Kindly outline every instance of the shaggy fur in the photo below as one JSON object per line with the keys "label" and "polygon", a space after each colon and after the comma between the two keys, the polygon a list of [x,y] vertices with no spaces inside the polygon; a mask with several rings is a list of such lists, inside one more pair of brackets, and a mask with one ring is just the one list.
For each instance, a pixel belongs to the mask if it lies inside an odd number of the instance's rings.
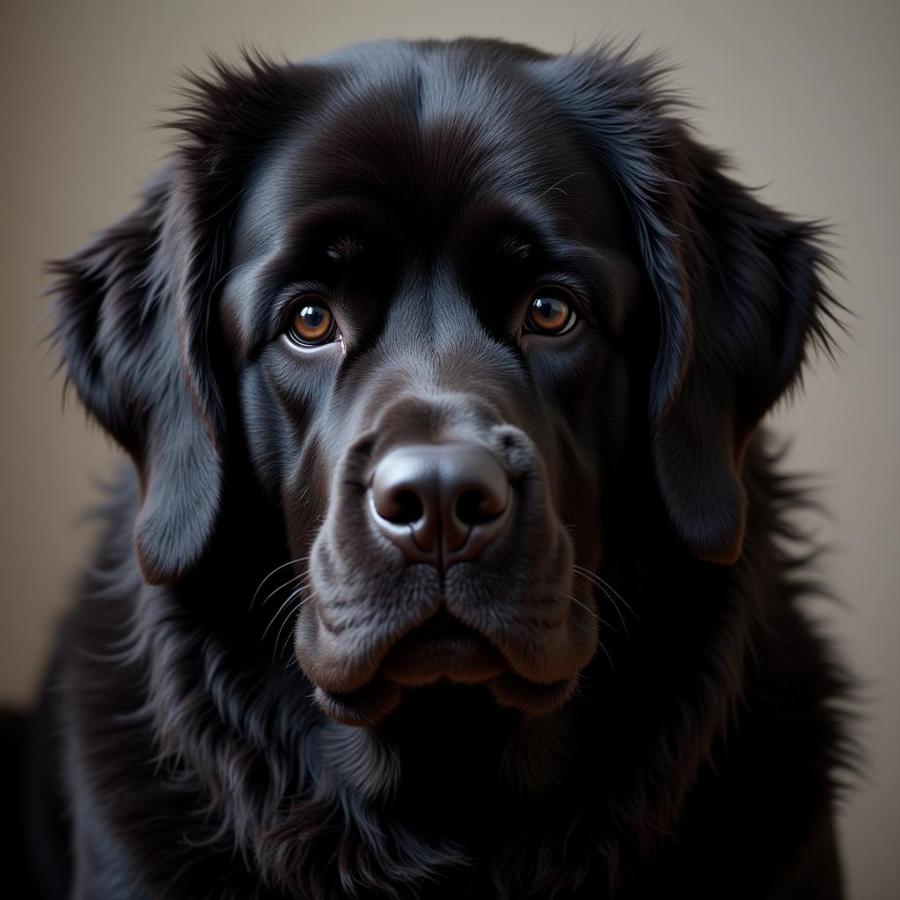
{"label": "shaggy fur", "polygon": [[[44,700],[31,829],[44,895],[86,898],[650,898],[838,898],[842,895],[831,820],[843,740],[837,709],[846,683],[798,605],[809,585],[787,547],[801,494],[779,473],[758,422],[797,382],[812,348],[831,349],[826,329],[838,306],[822,285],[822,228],[766,207],[729,177],[723,157],[696,142],[660,81],[659,65],[602,47],[558,57],[494,40],[368,44],[296,66],[258,59],[193,77],[176,125],[182,141],[133,214],[58,265],[56,341],[83,404],[135,461],[112,491],[101,548],[62,634]],[[408,433],[477,435],[511,472],[520,518],[478,561],[451,567],[440,584],[431,566],[404,566],[367,532],[358,479]],[[509,671],[485,684],[402,686],[381,673],[387,653],[443,605],[502,652]],[[278,311],[325,255],[345,266],[335,302],[352,323],[340,361],[328,349],[302,358],[285,346]],[[571,339],[511,335],[510,311],[552,258],[584,296],[585,322]],[[319,251],[296,245],[310,228]],[[322,622],[340,650],[327,655]]]}

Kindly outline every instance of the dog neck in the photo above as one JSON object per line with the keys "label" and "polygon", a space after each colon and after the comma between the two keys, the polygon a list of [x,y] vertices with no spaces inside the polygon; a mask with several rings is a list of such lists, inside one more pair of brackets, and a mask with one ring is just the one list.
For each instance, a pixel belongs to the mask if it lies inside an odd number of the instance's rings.
{"label": "dog neck", "polygon": [[442,684],[411,690],[398,710],[376,728],[362,728],[331,722],[323,725],[319,739],[321,763],[371,802],[396,803],[413,812],[424,797],[429,807],[441,806],[447,811],[469,807],[474,799],[489,796],[508,799],[541,797],[563,788],[567,766],[572,758],[579,728],[573,707],[566,707],[537,718],[526,718],[517,712],[498,708],[486,687]]}

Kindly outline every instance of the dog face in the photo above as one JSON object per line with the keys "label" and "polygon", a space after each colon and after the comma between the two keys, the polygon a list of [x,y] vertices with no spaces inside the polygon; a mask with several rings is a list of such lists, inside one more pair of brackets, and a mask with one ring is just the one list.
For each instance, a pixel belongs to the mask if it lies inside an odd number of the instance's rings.
{"label": "dog face", "polygon": [[822,263],[813,228],[765,209],[721,173],[721,160],[695,143],[655,91],[651,68],[600,52],[555,58],[496,41],[370,45],[302,66],[275,67],[253,59],[243,73],[221,68],[212,80],[198,80],[180,124],[187,138],[138,211],[60,267],[60,338],[76,385],[87,406],[135,458],[144,499],[134,537],[147,580],[176,582],[208,554],[234,471],[249,472],[280,521],[304,588],[296,622],[296,653],[324,711],[345,722],[374,722],[399,704],[405,688],[442,680],[486,684],[499,704],[536,714],[563,704],[597,649],[599,617],[589,574],[604,566],[616,512],[605,503],[626,448],[640,452],[622,471],[652,487],[668,532],[703,564],[732,565],[740,554],[746,503],[741,477],[743,447],[763,413],[795,378],[824,297],[815,269]]}
{"label": "dog face", "polygon": [[411,76],[338,94],[310,129],[288,136],[251,183],[234,230],[231,270],[223,284],[221,313],[229,346],[237,349],[243,424],[260,479],[283,506],[293,557],[309,560],[309,587],[298,617],[297,651],[325,709],[343,719],[374,718],[399,700],[401,687],[442,679],[489,683],[500,703],[537,711],[563,701],[596,648],[597,624],[589,580],[574,578],[573,565],[596,569],[602,544],[598,516],[604,456],[621,410],[621,331],[636,290],[638,266],[630,254],[628,220],[607,180],[571,136],[559,132],[550,104],[510,104],[508,91],[485,90],[486,100],[476,111],[467,107],[468,82],[453,68],[421,86]]}

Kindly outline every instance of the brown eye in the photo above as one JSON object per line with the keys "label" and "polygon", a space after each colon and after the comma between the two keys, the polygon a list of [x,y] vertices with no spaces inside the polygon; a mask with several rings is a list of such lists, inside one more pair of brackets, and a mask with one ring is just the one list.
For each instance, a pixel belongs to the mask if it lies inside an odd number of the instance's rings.
{"label": "brown eye", "polygon": [[526,317],[525,330],[532,333],[557,336],[567,332],[578,322],[578,317],[569,298],[568,292],[562,288],[551,286],[546,286],[539,289],[534,295],[530,303]]}
{"label": "brown eye", "polygon": [[333,339],[335,330],[334,318],[329,308],[322,302],[317,299],[311,298],[307,301],[303,301],[297,306],[290,325],[288,333],[290,338],[297,343],[303,345],[315,345],[324,343]]}

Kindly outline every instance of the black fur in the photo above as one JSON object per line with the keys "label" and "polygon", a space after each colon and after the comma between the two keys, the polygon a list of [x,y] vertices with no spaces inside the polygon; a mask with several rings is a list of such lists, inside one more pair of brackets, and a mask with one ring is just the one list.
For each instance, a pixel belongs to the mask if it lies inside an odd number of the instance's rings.
{"label": "black fur", "polygon": [[[809,584],[787,549],[801,494],[779,473],[759,420],[797,382],[812,349],[832,347],[826,330],[840,308],[823,285],[822,228],[767,208],[729,177],[722,156],[698,144],[660,83],[661,67],[603,47],[557,57],[501,41],[463,39],[454,42],[374,43],[295,66],[248,56],[243,67],[193,77],[177,121],[182,141],[134,214],[58,265],[56,338],[79,398],[135,461],[112,493],[102,547],[63,631],[44,706],[62,739],[32,778],[67,814],[66,879],[75,898],[647,898],[841,897],[831,818],[845,741],[838,711],[847,683],[798,605]],[[428,566],[402,566],[360,525],[359,471],[407,433],[476,434],[504,459],[524,513],[513,536],[438,585]],[[511,669],[488,684],[401,687],[378,669],[391,645],[444,605],[500,648]],[[510,311],[549,261],[578,273],[590,325],[553,346],[510,334]],[[307,278],[329,283],[349,327],[345,356],[290,356],[274,309]],[[346,658],[327,659],[316,629],[330,615],[347,636]],[[564,620],[563,650],[551,650],[536,611]],[[337,275],[322,260],[342,256]]]}

